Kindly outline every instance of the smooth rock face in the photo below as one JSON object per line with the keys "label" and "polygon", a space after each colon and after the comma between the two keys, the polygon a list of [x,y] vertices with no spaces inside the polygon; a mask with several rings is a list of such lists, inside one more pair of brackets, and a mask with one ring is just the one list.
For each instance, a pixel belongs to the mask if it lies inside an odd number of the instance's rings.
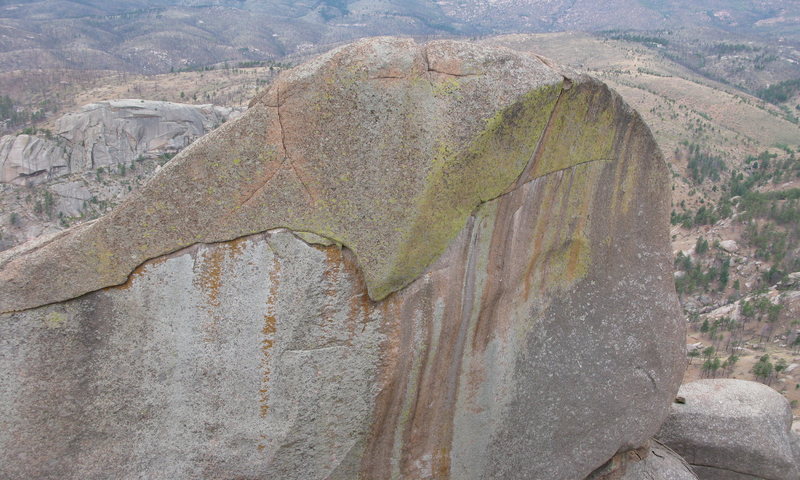
{"label": "smooth rock face", "polygon": [[609,462],[584,480],[698,480],[698,478],[685,460],[669,448],[657,442],[638,449],[618,454]]}
{"label": "smooth rock face", "polygon": [[69,167],[68,153],[65,146],[54,140],[32,135],[21,134],[21,135],[7,135],[0,138],[0,183],[13,183],[23,185],[31,181],[35,181],[37,176],[43,179],[49,174],[57,174],[61,172],[67,172]]}
{"label": "smooth rock face", "polygon": [[759,383],[741,380],[719,379],[715,380],[701,380],[682,385],[678,394],[686,399],[685,404],[673,404],[671,412],[658,434],[658,439],[679,453],[690,463],[701,480],[743,479],[794,480],[800,477],[800,453],[797,433],[791,432],[792,416],[790,407],[786,399],[776,391]]}
{"label": "smooth rock face", "polygon": [[0,478],[85,478],[478,479],[583,479],[617,453],[641,446],[660,426],[681,379],[685,333],[673,287],[667,225],[669,207],[668,172],[646,125],[612,92],[591,78],[566,78],[539,60],[508,51],[449,41],[418,45],[408,40],[379,38],[342,47],[285,74],[242,115],[184,150],[136,196],[107,216],[53,238],[20,247],[0,256],[0,369]]}
{"label": "smooth rock face", "polygon": [[98,102],[84,106],[77,112],[67,114],[57,120],[54,135],[48,138],[29,135],[5,136],[0,139],[0,182],[23,185],[41,182],[62,175],[117,165],[129,165],[141,155],[156,156],[163,153],[174,153],[182,149],[201,136],[217,127],[234,114],[231,109],[206,105],[193,105],[156,101],[131,99]]}

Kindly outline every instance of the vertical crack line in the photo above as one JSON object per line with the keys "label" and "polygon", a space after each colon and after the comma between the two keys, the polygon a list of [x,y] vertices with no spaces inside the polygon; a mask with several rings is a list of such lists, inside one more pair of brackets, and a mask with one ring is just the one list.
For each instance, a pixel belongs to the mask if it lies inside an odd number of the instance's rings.
{"label": "vertical crack line", "polygon": [[316,204],[317,200],[316,196],[314,195],[312,191],[308,186],[306,182],[301,174],[301,170],[289,159],[288,161],[290,166],[296,177],[302,186],[305,192],[310,199],[312,204]]}
{"label": "vertical crack line", "polygon": [[544,128],[535,148],[527,164],[517,179],[505,193],[515,190],[530,180],[529,177],[531,173],[541,156],[545,141],[552,128],[553,122],[565,92],[568,89],[564,87],[570,80],[563,76],[563,84],[554,104]]}
{"label": "vertical crack line", "polygon": [[430,62],[428,56],[428,47],[426,44],[421,51],[421,56],[424,64],[425,70],[425,76],[432,88],[433,86],[433,81],[431,77],[431,73]]}
{"label": "vertical crack line", "polygon": [[276,108],[281,140],[281,145],[283,152],[283,156],[288,159],[288,151],[286,147],[285,134],[281,112],[281,106],[282,104],[280,100],[280,92],[276,92],[276,96],[277,104]]}
{"label": "vertical crack line", "polygon": [[478,245],[481,234],[481,225],[483,220],[470,217],[465,227],[469,233],[469,239],[466,246],[467,263],[462,288],[462,294],[460,310],[461,318],[456,343],[455,354],[447,379],[453,381],[452,389],[448,393],[448,402],[455,409],[458,393],[459,377],[461,372],[466,342],[472,317],[475,297],[477,262],[480,254]]}
{"label": "vertical crack line", "polygon": [[[281,110],[282,103],[279,92],[276,92],[277,107],[276,105],[277,118],[280,131],[281,145],[284,159],[278,169],[283,168],[283,166],[287,161],[294,175],[302,186],[304,191],[309,198],[312,204],[316,203],[317,199],[304,178],[304,175],[299,168],[290,157],[286,142],[286,137]],[[272,177],[266,181],[268,182]]]}

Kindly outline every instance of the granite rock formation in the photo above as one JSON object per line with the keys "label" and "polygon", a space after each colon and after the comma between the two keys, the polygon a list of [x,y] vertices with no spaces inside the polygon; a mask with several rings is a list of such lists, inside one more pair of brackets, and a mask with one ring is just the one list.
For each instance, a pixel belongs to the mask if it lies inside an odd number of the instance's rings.
{"label": "granite rock formation", "polygon": [[229,122],[184,150],[136,195],[96,222],[0,254],[0,476],[11,478],[114,478],[449,479],[582,479],[617,454],[643,446],[662,423],[681,378],[684,346],[683,322],[673,288],[667,225],[669,198],[667,169],[646,125],[618,96],[596,80],[561,71],[543,59],[466,43],[443,41],[420,45],[405,39],[377,38],[338,48],[284,74],[235,121]]}
{"label": "granite rock formation", "polygon": [[653,442],[638,449],[625,452],[616,455],[605,465],[591,474],[586,480],[698,480],[691,467],[685,460],[672,450],[657,441]]}
{"label": "granite rock formation", "polygon": [[0,138],[0,182],[22,185],[40,183],[61,175],[120,165],[129,165],[141,156],[155,156],[167,153],[175,153],[238,113],[232,109],[207,105],[191,105],[149,100],[127,99],[100,102],[86,105],[76,112],[66,114],[56,121],[55,131],[50,136],[24,135],[8,135]]}
{"label": "granite rock formation", "polygon": [[685,398],[685,403],[674,403],[669,416],[658,434],[659,439],[684,457],[691,465],[701,480],[794,480],[800,477],[800,437],[791,431],[792,415],[789,403],[780,393],[760,383],[733,379],[709,379],[692,382],[681,386],[679,395]]}

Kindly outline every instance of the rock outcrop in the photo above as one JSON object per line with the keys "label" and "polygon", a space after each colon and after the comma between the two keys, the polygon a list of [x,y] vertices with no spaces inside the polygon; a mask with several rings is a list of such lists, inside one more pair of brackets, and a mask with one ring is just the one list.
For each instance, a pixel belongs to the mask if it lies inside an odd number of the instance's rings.
{"label": "rock outcrop", "polygon": [[618,454],[605,465],[584,480],[698,480],[692,469],[684,459],[667,447],[655,441],[641,448]]}
{"label": "rock outcrop", "polygon": [[617,453],[637,448],[656,432],[677,389],[684,365],[684,325],[674,293],[667,225],[669,198],[667,169],[646,125],[615,93],[591,78],[562,73],[539,58],[448,40],[419,46],[410,40],[378,38],[339,48],[285,73],[240,117],[192,144],[131,199],[100,220],[0,254],[0,476],[11,478],[114,478],[449,479],[583,479]]}
{"label": "rock outcrop", "polygon": [[728,379],[695,381],[681,386],[679,395],[685,398],[685,403],[675,403],[669,416],[658,434],[658,439],[683,456],[692,465],[700,480],[795,480],[800,477],[800,452],[797,433],[791,432],[792,414],[788,401],[775,390],[756,382]]}
{"label": "rock outcrop", "polygon": [[77,173],[102,167],[115,167],[119,165],[129,165],[141,156],[155,156],[167,153],[176,153],[196,139],[220,125],[237,112],[231,109],[209,105],[193,105],[156,101],[131,99],[98,102],[84,106],[79,111],[67,114],[57,120],[55,132],[48,137],[31,135],[4,136],[0,140],[0,183],[10,183],[22,185],[40,183],[52,178],[70,173]]}

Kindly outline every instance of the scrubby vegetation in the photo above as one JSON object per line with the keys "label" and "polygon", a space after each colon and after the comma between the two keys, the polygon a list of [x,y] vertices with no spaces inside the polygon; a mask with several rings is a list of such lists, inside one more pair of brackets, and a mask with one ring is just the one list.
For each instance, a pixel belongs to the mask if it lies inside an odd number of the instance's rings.
{"label": "scrubby vegetation", "polygon": [[690,177],[696,184],[701,184],[707,179],[717,183],[720,179],[720,174],[726,170],[727,168],[722,158],[702,151],[699,145],[693,144],[688,144],[689,159],[688,160],[687,170]]}
{"label": "scrubby vegetation", "polygon": [[787,102],[792,97],[800,91],[800,79],[794,79],[777,83],[768,87],[755,92],[756,96],[768,102],[776,104]]}

